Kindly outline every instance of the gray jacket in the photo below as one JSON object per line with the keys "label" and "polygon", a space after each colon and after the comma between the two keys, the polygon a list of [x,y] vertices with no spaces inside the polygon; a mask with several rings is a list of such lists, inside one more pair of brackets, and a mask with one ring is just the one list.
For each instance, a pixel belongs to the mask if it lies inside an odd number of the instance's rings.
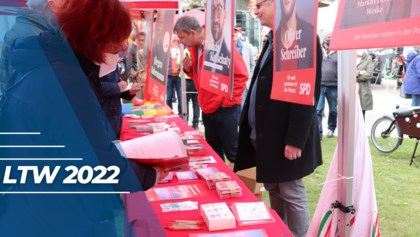
{"label": "gray jacket", "polygon": [[335,51],[331,51],[327,54],[326,50],[322,47],[323,51],[322,72],[321,86],[333,87],[337,87],[338,83],[337,75],[338,69],[337,52]]}
{"label": "gray jacket", "polygon": [[249,77],[249,78],[246,84],[246,89],[248,90],[254,71],[255,66],[255,62],[252,51],[253,51],[251,46],[245,42],[241,42],[242,44],[242,56],[244,60],[248,71]]}
{"label": "gray jacket", "polygon": [[[365,52],[362,57],[361,61],[357,64],[357,82],[359,86],[358,91],[362,109],[363,111],[372,110],[373,108],[373,98],[371,88],[370,80],[372,79],[374,66],[372,60],[372,58]],[[363,75],[362,76],[359,72],[366,69],[367,73]]]}
{"label": "gray jacket", "polygon": [[15,72],[14,68],[9,65],[8,55],[10,48],[13,43],[15,39],[22,37],[37,36],[41,32],[49,30],[52,26],[47,17],[35,11],[31,10],[27,8],[21,9],[23,10],[18,10],[15,23],[8,32],[7,31],[4,37],[4,42],[0,60],[0,72],[1,92],[4,93],[6,85],[10,78],[13,74]]}

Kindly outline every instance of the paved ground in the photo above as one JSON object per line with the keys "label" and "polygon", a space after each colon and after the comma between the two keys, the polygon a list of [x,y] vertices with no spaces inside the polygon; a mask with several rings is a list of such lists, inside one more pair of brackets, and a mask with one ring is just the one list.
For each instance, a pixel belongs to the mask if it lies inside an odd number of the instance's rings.
{"label": "paved ground", "polygon": [[[396,89],[396,93],[392,93],[397,84],[395,80],[383,80],[383,85],[372,85],[372,90],[374,102],[373,111],[366,111],[366,131],[369,136],[373,124],[376,120],[384,115],[392,115],[392,112],[396,110],[396,105],[398,104],[402,107],[409,107],[411,103],[411,99],[404,99],[399,96],[400,89]],[[325,113],[326,118],[323,118],[323,126],[324,138],[328,131],[328,126],[327,122],[328,116],[328,105],[326,102]],[[175,113],[178,113],[177,103],[173,103]],[[199,129],[204,132],[204,127],[202,123],[199,123]],[[188,125],[192,125],[192,115],[191,113]],[[192,111],[192,103],[189,104],[190,111]],[[335,135],[337,136],[339,130],[335,130]],[[201,119],[201,111],[200,113],[200,121]]]}

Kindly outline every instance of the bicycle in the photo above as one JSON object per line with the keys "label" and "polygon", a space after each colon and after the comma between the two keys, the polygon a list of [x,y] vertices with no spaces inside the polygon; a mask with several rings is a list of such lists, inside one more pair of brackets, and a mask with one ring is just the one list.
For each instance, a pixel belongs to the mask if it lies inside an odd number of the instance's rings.
{"label": "bicycle", "polygon": [[417,163],[414,159],[420,156],[420,155],[415,155],[419,142],[420,138],[420,107],[409,107],[399,108],[399,105],[395,106],[397,110],[393,112],[393,116],[385,115],[374,122],[371,131],[371,136],[373,144],[378,150],[384,153],[392,153],[402,144],[403,140],[403,135],[407,135],[411,139],[416,139],[416,143],[413,154],[411,158],[410,166],[414,163],[418,167]]}

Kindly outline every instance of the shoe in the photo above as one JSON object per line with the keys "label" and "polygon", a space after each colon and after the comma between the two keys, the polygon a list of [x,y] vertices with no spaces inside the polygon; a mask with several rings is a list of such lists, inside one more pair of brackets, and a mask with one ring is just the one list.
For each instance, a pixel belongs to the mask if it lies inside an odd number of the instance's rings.
{"label": "shoe", "polygon": [[173,103],[176,103],[177,101],[178,100],[174,97],[172,100]]}
{"label": "shoe", "polygon": [[199,128],[198,124],[193,124],[192,127],[193,129],[198,130],[199,130]]}
{"label": "shoe", "polygon": [[334,136],[334,130],[329,130],[326,137],[329,138],[333,138]]}

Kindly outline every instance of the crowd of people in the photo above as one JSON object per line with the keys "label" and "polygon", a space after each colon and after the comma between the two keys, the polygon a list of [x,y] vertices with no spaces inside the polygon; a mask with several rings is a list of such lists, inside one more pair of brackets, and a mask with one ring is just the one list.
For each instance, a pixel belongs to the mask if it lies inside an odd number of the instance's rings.
{"label": "crowd of people", "polygon": [[[113,164],[121,167],[120,184],[127,191],[147,190],[169,174],[164,168],[141,165],[122,158],[112,141],[119,137],[122,123],[121,102],[128,103],[134,98],[144,99],[148,57],[145,51],[150,51],[152,45],[147,45],[146,32],[133,31],[129,13],[118,0],[103,1],[99,0],[80,2],[76,0],[28,0],[29,8],[18,12],[18,19],[26,17],[28,21],[19,21],[6,36],[6,41],[1,58],[2,92],[8,100],[2,101],[1,132],[15,129],[25,131],[40,130],[39,126],[50,126],[41,119],[48,113],[51,121],[59,121],[62,115],[55,114],[53,108],[63,103],[45,96],[42,86],[58,79],[77,117],[101,163]],[[200,109],[205,130],[206,140],[222,159],[226,157],[234,166],[235,171],[257,167],[257,182],[263,183],[268,191],[272,207],[279,215],[296,237],[305,236],[309,226],[309,207],[304,184],[302,178],[310,174],[323,163],[321,154],[322,122],[326,98],[329,107],[328,128],[327,138],[333,137],[337,124],[337,97],[338,75],[337,52],[329,50],[332,31],[324,31],[321,39],[317,38],[316,51],[315,106],[309,106],[270,99],[273,82],[273,30],[274,0],[257,1],[255,13],[264,27],[261,34],[264,45],[260,52],[255,53],[250,45],[242,40],[242,28],[234,27],[234,48],[233,96],[230,100],[199,87],[204,59],[203,47],[205,38],[204,28],[194,16],[181,16],[174,25],[168,65],[166,103],[172,108],[175,95],[178,99],[178,113],[182,115],[180,65],[182,64],[186,80],[187,103],[192,102],[192,127],[198,129]],[[371,56],[364,51],[357,51],[357,80],[363,113],[373,107],[370,84],[374,68]],[[406,86],[407,93],[413,95],[413,105],[420,105],[420,58],[417,49],[409,55]],[[212,14],[212,32],[214,37],[220,39],[220,29],[213,30],[213,25],[227,14],[224,1],[219,1],[218,14]],[[35,62],[30,58],[46,56],[55,74],[43,67],[42,60]],[[60,144],[62,136],[44,136],[44,144]],[[21,123],[14,118],[25,117],[29,111],[37,123]],[[63,124],[59,128],[59,134],[70,134],[72,129]],[[88,18],[96,9],[103,11],[102,17]],[[0,221],[0,227],[6,230],[9,222],[18,220],[12,219]],[[108,217],[105,213],[90,222],[103,222]],[[45,109],[40,109],[32,102],[35,97]],[[38,51],[32,49],[35,40],[39,42]],[[61,205],[67,206],[73,201],[65,199]],[[61,211],[72,212],[71,205]],[[183,56],[180,49],[181,44],[185,46]],[[34,200],[23,197],[28,204]],[[132,44],[126,44],[130,35]],[[74,13],[85,17],[73,17]],[[75,228],[72,233],[77,234],[79,230]],[[58,200],[49,200],[54,203]]]}

